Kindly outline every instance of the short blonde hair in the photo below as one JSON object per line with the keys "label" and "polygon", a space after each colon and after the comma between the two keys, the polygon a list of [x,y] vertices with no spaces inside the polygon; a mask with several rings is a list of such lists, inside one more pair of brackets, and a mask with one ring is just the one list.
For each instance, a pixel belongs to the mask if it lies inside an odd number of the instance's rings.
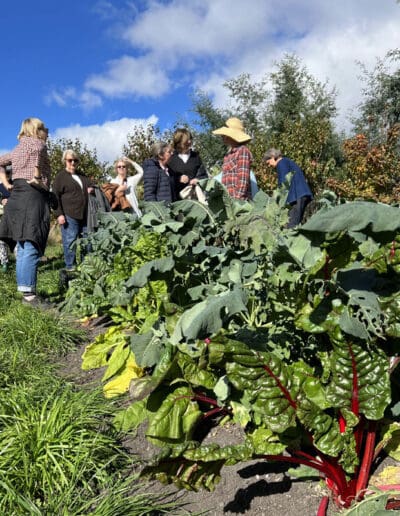
{"label": "short blonde hair", "polygon": [[21,127],[19,133],[17,137],[19,139],[24,136],[31,137],[43,138],[43,134],[48,131],[43,121],[37,118],[27,118],[22,122]]}

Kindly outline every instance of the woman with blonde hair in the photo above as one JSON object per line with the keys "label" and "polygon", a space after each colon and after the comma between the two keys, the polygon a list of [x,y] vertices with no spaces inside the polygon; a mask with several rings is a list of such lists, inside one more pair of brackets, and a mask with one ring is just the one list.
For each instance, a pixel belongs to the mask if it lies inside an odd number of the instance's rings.
{"label": "woman with blonde hair", "polygon": [[16,270],[17,290],[22,293],[24,302],[35,305],[38,301],[36,294],[37,270],[40,258],[44,254],[50,226],[50,213],[48,201],[48,194],[51,172],[46,143],[48,130],[39,118],[27,118],[22,123],[18,136],[19,143],[12,151],[0,157],[0,167],[12,165],[12,172],[13,184],[10,183],[4,169],[0,169],[0,181],[12,194],[9,198],[0,225],[0,239],[6,241],[12,247],[17,246]]}
{"label": "woman with blonde hair", "polygon": [[115,192],[116,197],[121,194],[124,195],[134,213],[139,217],[142,215],[140,208],[139,210],[136,188],[143,178],[143,168],[137,163],[125,156],[124,156],[114,161],[114,168],[116,176],[111,181],[112,184],[119,185]]}

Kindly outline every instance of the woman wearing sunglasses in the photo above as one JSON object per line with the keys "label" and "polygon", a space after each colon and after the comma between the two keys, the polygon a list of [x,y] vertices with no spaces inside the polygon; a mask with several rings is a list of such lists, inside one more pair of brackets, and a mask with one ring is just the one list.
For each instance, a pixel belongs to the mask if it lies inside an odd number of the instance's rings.
{"label": "woman wearing sunglasses", "polygon": [[114,162],[115,178],[111,179],[111,184],[118,185],[115,192],[116,196],[121,195],[125,196],[130,206],[128,211],[133,212],[140,218],[142,214],[140,208],[139,210],[136,188],[143,178],[143,168],[138,164],[129,158],[124,156]]}
{"label": "woman wearing sunglasses", "polygon": [[78,156],[73,149],[66,149],[63,154],[62,159],[65,165],[64,169],[58,172],[54,180],[52,189],[58,200],[58,207],[55,212],[57,217],[57,221],[61,228],[61,232],[63,245],[65,266],[67,271],[73,271],[76,265],[76,250],[73,245],[78,238],[87,234],[87,222],[88,194],[93,192],[93,184],[85,175],[78,170],[79,162]]}

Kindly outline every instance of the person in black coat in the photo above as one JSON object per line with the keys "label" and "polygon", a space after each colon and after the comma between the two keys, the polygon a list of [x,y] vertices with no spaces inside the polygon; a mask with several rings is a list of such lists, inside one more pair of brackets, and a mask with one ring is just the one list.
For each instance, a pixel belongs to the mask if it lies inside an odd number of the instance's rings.
{"label": "person in black coat", "polygon": [[164,201],[168,203],[172,202],[176,200],[176,194],[175,179],[167,164],[173,152],[172,147],[167,142],[159,141],[152,146],[152,158],[145,160],[143,164],[144,196],[144,201]]}
{"label": "person in black coat", "polygon": [[65,266],[67,271],[74,271],[76,263],[76,251],[73,245],[78,238],[87,234],[87,225],[88,195],[93,192],[93,184],[85,175],[78,171],[79,158],[73,149],[68,149],[64,151],[62,158],[66,168],[58,172],[54,180],[53,187],[53,191],[58,201],[58,206],[55,212],[57,217],[57,221],[61,228],[61,232],[63,245]]}
{"label": "person in black coat", "polygon": [[173,139],[173,144],[174,152],[169,161],[168,162],[168,166],[175,176],[176,196],[179,199],[179,193],[186,185],[196,185],[198,180],[207,178],[208,176],[207,172],[198,153],[192,150],[192,144],[193,138],[191,132],[185,128],[179,128],[174,132]]}

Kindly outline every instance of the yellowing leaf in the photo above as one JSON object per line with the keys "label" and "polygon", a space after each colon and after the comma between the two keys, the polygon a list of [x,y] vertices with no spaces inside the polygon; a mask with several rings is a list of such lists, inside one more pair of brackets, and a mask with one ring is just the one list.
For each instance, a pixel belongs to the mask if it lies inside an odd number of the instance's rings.
{"label": "yellowing leaf", "polygon": [[389,466],[384,469],[377,475],[373,476],[370,481],[370,485],[378,487],[382,485],[386,486],[387,485],[400,485],[400,466]]}
{"label": "yellowing leaf", "polygon": [[144,370],[137,365],[133,354],[131,354],[126,363],[125,369],[116,377],[105,385],[103,389],[104,394],[106,398],[111,398],[128,392],[131,380],[142,377],[144,374]]}
{"label": "yellowing leaf", "polygon": [[117,374],[124,367],[126,363],[129,359],[131,352],[124,339],[114,348],[111,356],[108,361],[108,366],[103,376],[102,381],[104,382]]}
{"label": "yellowing leaf", "polygon": [[107,332],[98,336],[92,343],[87,346],[82,356],[82,364],[81,368],[84,370],[89,370],[102,367],[108,364],[110,352],[113,348],[122,342],[125,342],[125,336],[122,334],[120,329],[116,327],[112,327],[107,330]]}

